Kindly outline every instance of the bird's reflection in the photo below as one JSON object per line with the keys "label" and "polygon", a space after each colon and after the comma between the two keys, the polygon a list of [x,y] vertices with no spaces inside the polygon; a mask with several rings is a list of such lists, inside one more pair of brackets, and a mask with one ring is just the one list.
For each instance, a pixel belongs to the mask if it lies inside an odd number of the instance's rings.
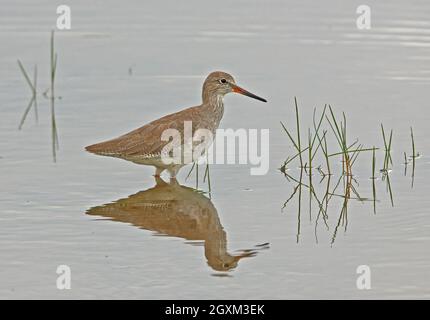
{"label": "bird's reflection", "polygon": [[129,223],[142,229],[154,231],[158,234],[182,238],[192,241],[204,241],[204,252],[208,265],[216,271],[228,271],[234,269],[242,258],[254,256],[262,246],[247,250],[242,250],[236,254],[230,254],[227,250],[227,235],[221,223],[216,209],[211,200],[195,189],[181,185],[175,180],[171,180],[169,184],[160,178],[156,178],[156,185],[149,189],[141,191],[126,198],[107,204],[91,208],[87,211],[88,215],[102,216],[114,221]]}

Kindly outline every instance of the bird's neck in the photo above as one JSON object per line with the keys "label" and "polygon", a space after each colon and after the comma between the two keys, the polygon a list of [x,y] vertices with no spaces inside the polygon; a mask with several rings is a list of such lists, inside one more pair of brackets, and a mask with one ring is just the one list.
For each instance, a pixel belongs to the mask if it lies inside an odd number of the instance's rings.
{"label": "bird's neck", "polygon": [[211,127],[214,131],[218,127],[223,116],[224,111],[223,96],[219,95],[215,95],[211,97],[207,100],[207,101],[203,103],[205,109],[204,112],[207,116],[210,116]]}
{"label": "bird's neck", "polygon": [[223,95],[203,95],[203,105],[211,111],[214,112],[219,112],[223,113],[224,108],[223,99]]}

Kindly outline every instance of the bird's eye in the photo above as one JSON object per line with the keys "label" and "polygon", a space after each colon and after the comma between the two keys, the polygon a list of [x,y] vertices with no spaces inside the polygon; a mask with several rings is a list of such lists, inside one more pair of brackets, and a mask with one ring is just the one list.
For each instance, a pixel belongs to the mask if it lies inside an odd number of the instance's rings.
{"label": "bird's eye", "polygon": [[222,79],[218,81],[221,81],[219,82],[223,84],[227,83],[227,80],[226,79]]}

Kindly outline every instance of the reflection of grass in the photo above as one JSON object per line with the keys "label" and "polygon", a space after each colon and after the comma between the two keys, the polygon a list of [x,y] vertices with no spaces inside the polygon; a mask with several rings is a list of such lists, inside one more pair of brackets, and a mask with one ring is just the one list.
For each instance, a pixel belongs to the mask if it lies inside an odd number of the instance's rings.
{"label": "reflection of grass", "polygon": [[386,181],[386,189],[389,194],[392,206],[394,207],[393,195],[391,186],[390,177],[390,173],[388,172],[384,172],[382,176],[382,181]]}
{"label": "reflection of grass", "polygon": [[[319,208],[315,221],[315,238],[318,243],[317,231],[320,219],[322,218],[327,229],[329,229],[328,219],[329,203],[333,198],[341,200],[341,210],[334,226],[331,242],[333,244],[341,226],[346,233],[348,222],[348,207],[351,201],[368,202],[373,202],[373,211],[376,215],[376,208],[377,156],[379,148],[375,147],[367,148],[357,139],[350,142],[347,127],[347,118],[344,113],[338,118],[330,105],[324,107],[322,113],[318,116],[315,108],[313,115],[313,128],[307,130],[308,141],[306,147],[302,149],[300,141],[300,121],[297,103],[295,98],[295,133],[289,129],[287,125],[281,122],[282,127],[293,146],[294,153],[285,160],[280,169],[288,181],[296,183],[293,190],[283,205],[283,210],[297,195],[298,199],[297,241],[299,241],[301,231],[302,197],[302,188],[309,189],[309,214],[312,221],[312,202],[316,202]],[[359,183],[353,172],[354,167],[358,160],[361,152],[371,151],[371,165],[372,197],[362,197],[358,190]],[[381,125],[384,147],[383,167],[381,170],[382,180],[385,184],[392,206],[394,206],[394,198],[390,178],[390,170],[393,164],[392,154],[393,136],[393,129],[387,137],[383,124]],[[334,172],[330,160],[337,157],[341,159],[342,167],[339,173]],[[298,179],[288,172],[294,161],[298,164],[300,175]],[[412,164],[417,156],[412,129],[411,128],[412,150]],[[338,175],[339,179],[333,187],[330,183],[333,175]],[[319,183],[315,183],[314,175],[318,173],[321,177]],[[305,158],[301,155],[307,150],[307,162],[303,163]],[[330,153],[329,148],[330,141],[334,141],[334,146],[330,146]],[[320,186],[325,179],[326,187]],[[343,191],[337,190],[343,186]]]}

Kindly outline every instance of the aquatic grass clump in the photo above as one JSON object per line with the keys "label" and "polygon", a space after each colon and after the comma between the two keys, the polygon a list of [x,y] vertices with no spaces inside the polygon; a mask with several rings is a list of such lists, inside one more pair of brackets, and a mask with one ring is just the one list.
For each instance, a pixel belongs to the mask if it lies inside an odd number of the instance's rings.
{"label": "aquatic grass clump", "polygon": [[[287,157],[280,169],[283,172],[287,171],[288,167],[287,168],[288,164],[298,157],[300,164],[300,168],[306,169],[310,169],[310,175],[312,172],[312,163],[322,143],[326,133],[324,131],[321,137],[320,133],[320,129],[322,122],[324,118],[325,112],[326,107],[325,106],[317,125],[315,120],[316,112],[315,108],[313,117],[314,125],[315,132],[313,134],[310,128],[308,128],[308,146],[302,149],[301,145],[300,120],[297,100],[295,97],[295,108],[296,132],[297,140],[293,138],[293,134],[289,131],[282,121],[280,123],[293,145],[296,151],[295,155],[291,157]],[[308,150],[308,162],[304,164],[302,154]],[[319,143],[315,146],[317,139]]]}
{"label": "aquatic grass clump", "polygon": [[[307,128],[307,146],[303,148],[301,144],[300,120],[297,101],[295,97],[295,122],[294,126],[295,132],[282,121],[281,125],[289,140],[293,144],[294,153],[288,156],[279,169],[288,181],[296,183],[292,192],[284,203],[282,209],[297,195],[298,197],[297,241],[299,241],[301,230],[302,188],[309,189],[309,214],[312,221],[312,202],[316,201],[318,209],[315,221],[315,238],[318,243],[317,229],[318,223],[322,217],[325,227],[329,230],[328,220],[329,202],[334,198],[342,199],[341,209],[332,233],[331,244],[333,245],[341,225],[346,233],[348,222],[348,207],[351,200],[362,202],[371,201],[373,205],[373,211],[376,215],[376,202],[378,202],[376,191],[377,172],[381,172],[383,181],[390,199],[391,205],[394,206],[394,199],[390,176],[390,172],[393,165],[392,151],[393,141],[393,129],[387,136],[383,123],[381,127],[383,146],[383,158],[382,169],[377,171],[377,160],[378,150],[382,149],[375,146],[367,147],[357,139],[350,141],[347,124],[347,118],[345,112],[338,117],[330,105],[325,105],[323,110],[319,116],[315,107],[313,114],[313,128]],[[361,153],[371,151],[371,165],[372,197],[362,197],[358,190],[359,183],[353,172],[355,164],[359,162]],[[294,160],[298,161],[299,179],[295,178],[288,172]],[[340,157],[342,165],[339,173],[334,171],[331,159]],[[417,156],[412,128],[411,129],[412,155],[411,159],[413,163]],[[326,179],[326,186],[317,186],[313,177],[316,173],[322,176],[319,185]],[[333,175],[340,175],[337,181],[332,187],[331,180]],[[319,196],[318,191],[322,188],[323,193]],[[405,167],[408,161],[405,152]],[[343,186],[343,191],[337,191]],[[307,158],[303,153],[307,151]]]}
{"label": "aquatic grass clump", "polygon": [[[50,99],[51,119],[51,129],[52,153],[53,161],[56,162],[57,154],[57,150],[59,150],[59,145],[58,132],[56,123],[55,110],[55,82],[56,76],[58,55],[55,51],[54,40],[54,32],[52,29],[50,40],[50,68],[49,72],[50,76],[50,87],[43,92],[43,97]],[[19,68],[31,90],[32,94],[32,98],[26,108],[18,126],[18,129],[21,130],[29,112],[32,107],[34,106],[36,121],[38,121],[37,98],[37,82],[38,70],[36,64],[34,68],[34,72],[33,81],[30,80],[30,78],[21,61],[18,59],[18,64]],[[50,93],[48,96],[48,92]]]}

